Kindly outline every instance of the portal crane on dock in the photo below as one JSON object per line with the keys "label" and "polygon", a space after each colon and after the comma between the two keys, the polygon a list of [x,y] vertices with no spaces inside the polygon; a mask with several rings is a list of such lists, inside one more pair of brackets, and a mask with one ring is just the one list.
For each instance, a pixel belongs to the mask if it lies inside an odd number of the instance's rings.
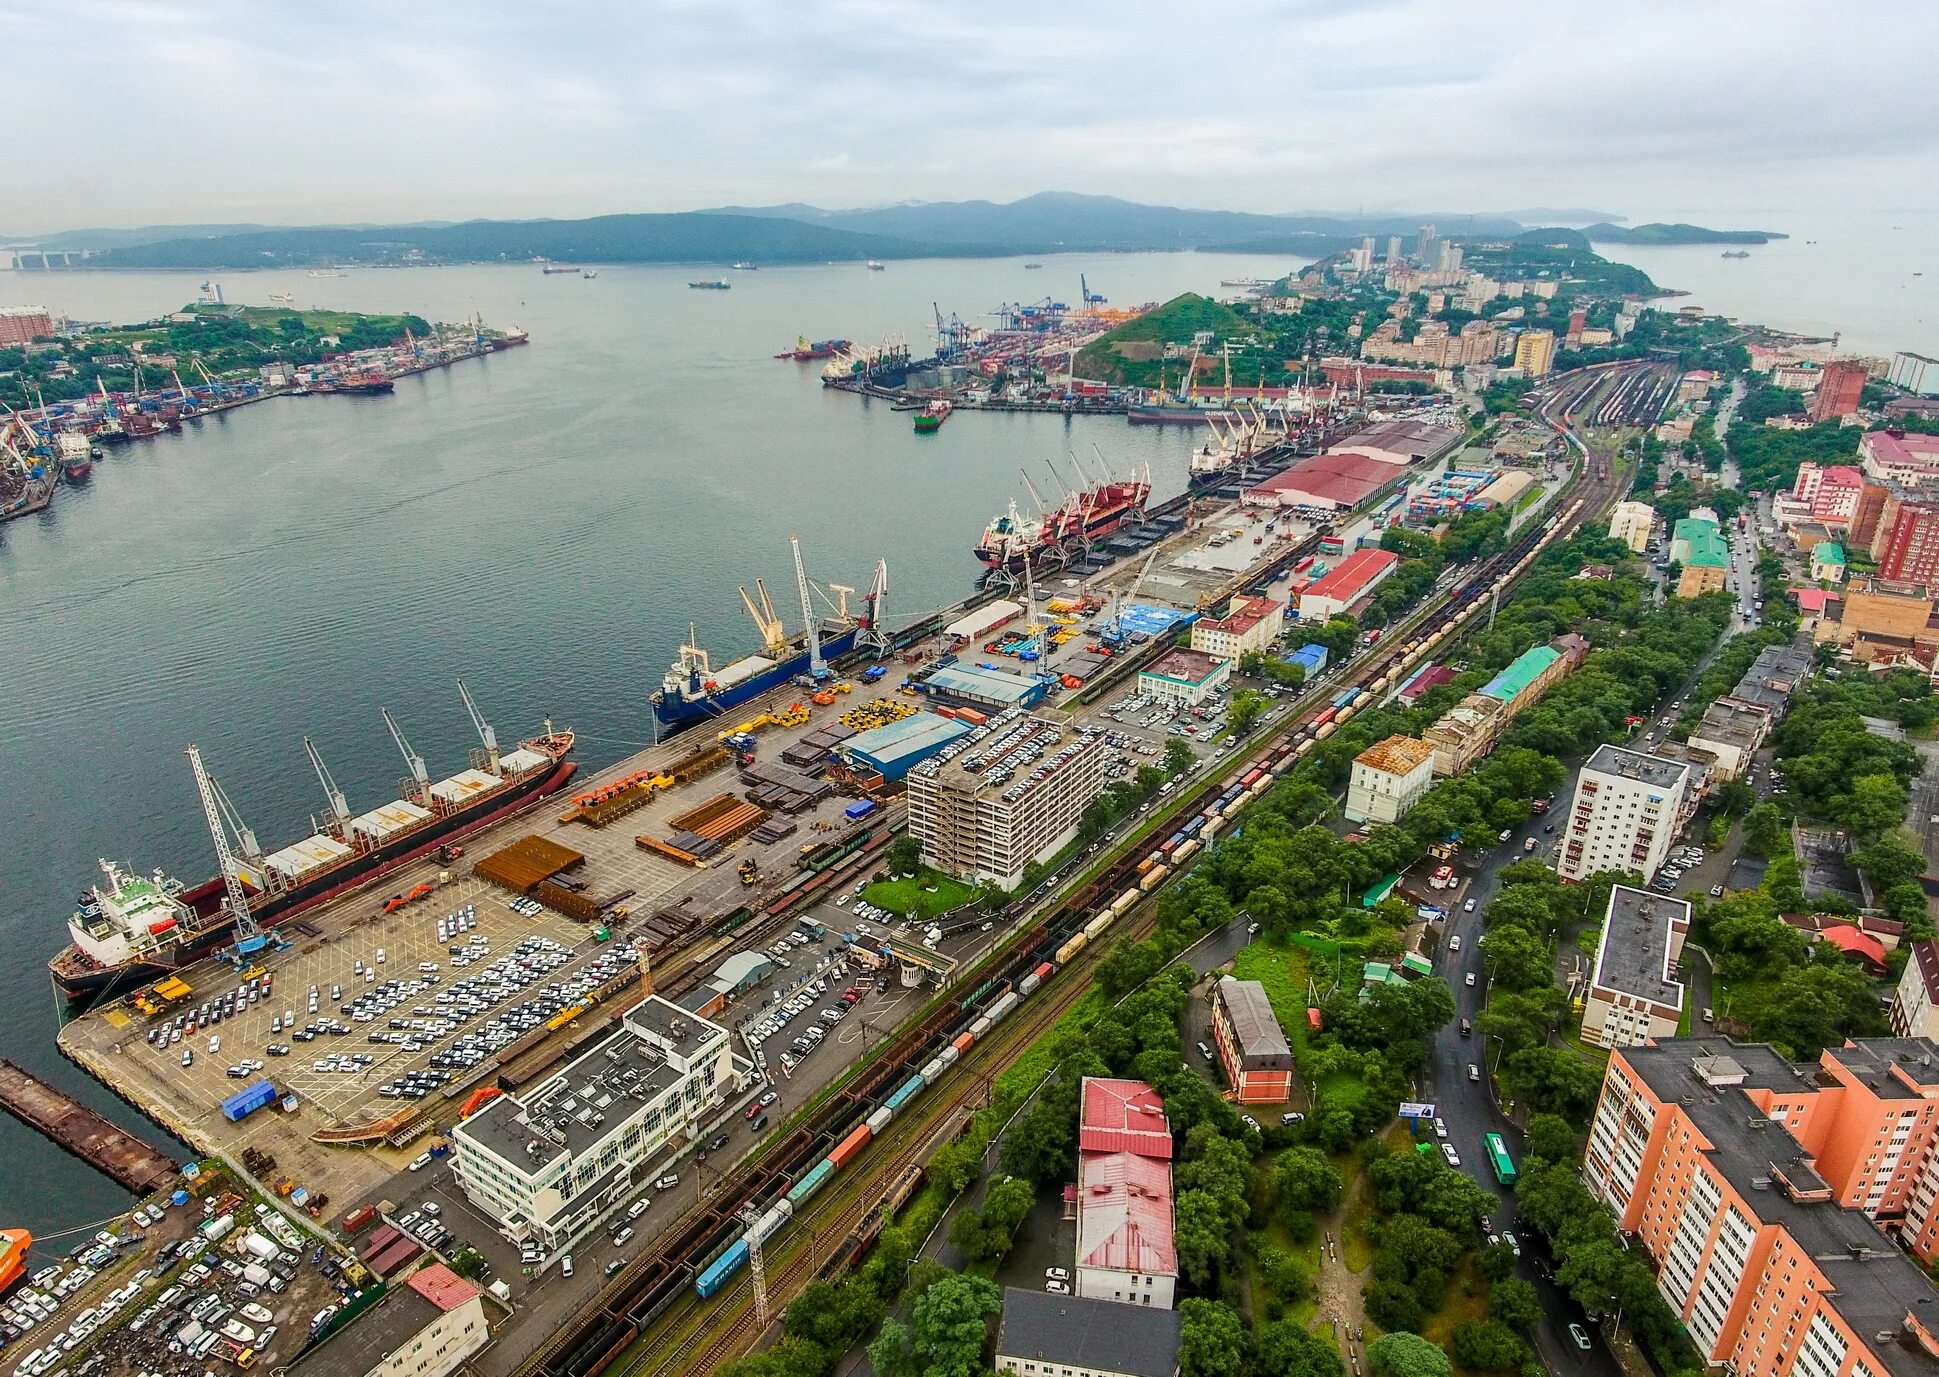
{"label": "portal crane on dock", "polygon": [[500,773],[500,752],[494,729],[484,716],[469,693],[463,680],[459,678],[457,685],[462,700],[483,745],[486,762],[485,767],[493,776]]}
{"label": "portal crane on dock", "polygon": [[872,649],[885,655],[893,650],[892,640],[884,626],[888,606],[889,580],[886,559],[878,559],[870,586],[862,601],[864,610],[856,640],[857,648]]}
{"label": "portal crane on dock", "polygon": [[815,681],[827,679],[829,672],[822,655],[816,616],[813,605],[809,581],[806,574],[798,535],[790,535],[795,573],[804,622],[804,636],[809,655],[809,673]]}
{"label": "portal crane on dock", "polygon": [[229,842],[229,826],[235,826],[243,853],[253,857],[258,851],[254,836],[244,827],[206,769],[197,746],[191,743],[186,749],[205,815],[215,846],[235,933],[234,952],[238,961],[259,952],[268,945],[269,939],[252,917],[237,857]]}
{"label": "portal crane on dock", "polygon": [[351,816],[346,797],[337,785],[311,739],[306,735],[303,739],[303,747],[325,793],[329,807],[325,829],[347,831]]}
{"label": "portal crane on dock", "polygon": [[400,790],[422,806],[427,808],[431,807],[430,783],[425,762],[411,747],[397,723],[387,709],[380,707],[380,712],[410,771],[409,779],[400,781]]}

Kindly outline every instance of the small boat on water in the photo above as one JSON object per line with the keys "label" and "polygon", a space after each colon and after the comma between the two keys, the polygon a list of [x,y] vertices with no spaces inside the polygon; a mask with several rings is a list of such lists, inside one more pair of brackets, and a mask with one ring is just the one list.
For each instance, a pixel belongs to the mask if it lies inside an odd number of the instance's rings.
{"label": "small boat on water", "polygon": [[585,270],[581,275],[584,280],[592,280],[598,277],[598,270]]}
{"label": "small boat on water", "polygon": [[285,305],[294,305],[294,298],[292,293],[271,293],[269,298],[272,304]]}
{"label": "small boat on water", "polygon": [[731,289],[731,283],[724,279],[705,281],[693,281],[689,283],[690,288],[701,290],[712,290],[725,291]]}
{"label": "small boat on water", "polygon": [[1027,270],[1041,269],[1043,265],[1039,262],[1027,262],[1022,266]]}
{"label": "small boat on water", "polygon": [[933,434],[939,431],[943,423],[953,411],[952,403],[947,400],[939,399],[929,403],[914,417],[914,430],[917,435]]}
{"label": "small boat on water", "polygon": [[885,264],[879,261],[871,259],[867,261],[866,266],[869,271],[885,271]]}
{"label": "small boat on water", "polygon": [[759,267],[755,263],[743,261],[737,261],[731,265],[732,270],[749,272],[758,271]]}

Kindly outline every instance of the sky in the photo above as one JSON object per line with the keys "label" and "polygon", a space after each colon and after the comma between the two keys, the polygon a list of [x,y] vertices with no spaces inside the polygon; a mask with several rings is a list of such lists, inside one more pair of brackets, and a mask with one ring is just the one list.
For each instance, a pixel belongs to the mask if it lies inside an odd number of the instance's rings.
{"label": "sky", "polygon": [[465,0],[309,0],[0,0],[0,233],[155,223],[309,223],[583,215],[801,201],[834,208],[1073,191],[1231,210],[1495,211],[1583,205],[1645,220],[1667,207],[1742,226],[1768,211],[1861,202],[1880,210],[1930,210],[1939,202],[1939,141],[1927,64],[1888,55],[1933,52],[1939,29],[1935,0],[1872,0],[1853,8],[1812,0],[1467,0],[1235,0],[1213,4],[1006,0],[950,5],[879,0]]}

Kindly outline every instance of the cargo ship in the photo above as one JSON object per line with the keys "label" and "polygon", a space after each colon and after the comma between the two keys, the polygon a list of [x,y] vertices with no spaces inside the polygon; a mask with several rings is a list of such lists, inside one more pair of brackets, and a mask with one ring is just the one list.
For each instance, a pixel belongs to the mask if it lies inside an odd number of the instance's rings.
{"label": "cargo ship", "polygon": [[24,1229],[0,1229],[0,1295],[5,1295],[26,1276],[26,1265],[28,1253],[33,1241],[31,1233]]}
{"label": "cargo ship", "polygon": [[342,395],[361,396],[386,395],[394,392],[395,384],[393,379],[373,374],[339,379],[326,390]]}
{"label": "cargo ship", "polygon": [[851,341],[844,339],[829,339],[810,342],[805,336],[800,336],[793,349],[784,351],[774,356],[778,359],[805,362],[831,358],[850,347]]}
{"label": "cargo ship", "polygon": [[1224,421],[1237,420],[1237,414],[1230,406],[1213,403],[1201,404],[1168,399],[1163,401],[1134,404],[1127,409],[1127,421],[1132,424],[1166,424],[1201,425],[1209,416]]}
{"label": "cargo ship", "polygon": [[[471,767],[444,780],[431,782],[421,760],[404,749],[414,777],[408,796],[353,817],[308,740],[304,743],[330,801],[328,819],[310,836],[267,855],[256,853],[251,835],[243,831],[237,857],[253,920],[267,930],[316,905],[369,883],[565,787],[578,767],[566,758],[574,746],[574,732],[551,728],[500,756],[487,724],[477,717],[486,746],[473,752]],[[147,879],[109,860],[100,861],[105,880],[84,891],[67,923],[71,942],[47,963],[56,988],[71,1002],[81,1006],[151,982],[207,956],[230,940],[235,922],[225,904],[225,881],[220,874],[190,888],[157,870]]]}
{"label": "cargo ship", "polygon": [[92,471],[97,452],[86,436],[75,432],[64,432],[58,438],[59,462],[62,476],[70,482],[78,483],[86,479]]}
{"label": "cargo ship", "polygon": [[575,274],[581,271],[576,265],[546,265],[541,268],[543,275],[567,274]]}
{"label": "cargo ship", "polygon": [[731,283],[724,279],[715,279],[717,280],[692,281],[688,284],[692,289],[725,291],[731,289]]}
{"label": "cargo ship", "polygon": [[[739,593],[764,642],[762,652],[743,656],[715,669],[710,653],[701,646],[693,625],[652,699],[656,721],[669,732],[724,716],[739,705],[812,673],[817,650],[823,662],[832,662],[854,650],[863,631],[873,629],[887,594],[887,565],[879,560],[860,616],[849,615],[846,588],[830,586],[840,597],[833,617],[816,616],[797,538],[791,541],[802,602],[803,632],[788,637],[762,580],[756,579],[753,593],[742,586]],[[807,627],[811,624],[814,632],[812,645]]]}
{"label": "cargo ship", "polygon": [[1082,492],[1068,495],[1063,505],[1036,518],[1022,514],[1015,501],[990,523],[972,554],[989,568],[1013,573],[1045,563],[1065,563],[1084,556],[1095,542],[1113,532],[1128,516],[1142,511],[1150,492],[1149,471],[1133,479],[1103,481]]}
{"label": "cargo ship", "polygon": [[949,401],[940,399],[931,402],[914,416],[914,430],[916,434],[935,434],[954,409]]}

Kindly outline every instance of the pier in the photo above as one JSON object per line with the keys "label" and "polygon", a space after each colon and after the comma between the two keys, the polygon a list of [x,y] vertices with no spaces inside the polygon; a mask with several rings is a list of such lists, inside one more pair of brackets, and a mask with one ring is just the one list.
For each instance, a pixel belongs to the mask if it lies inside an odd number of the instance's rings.
{"label": "pier", "polygon": [[179,1168],[171,1158],[41,1080],[8,1059],[0,1058],[0,1107],[136,1195],[145,1195],[170,1183]]}

